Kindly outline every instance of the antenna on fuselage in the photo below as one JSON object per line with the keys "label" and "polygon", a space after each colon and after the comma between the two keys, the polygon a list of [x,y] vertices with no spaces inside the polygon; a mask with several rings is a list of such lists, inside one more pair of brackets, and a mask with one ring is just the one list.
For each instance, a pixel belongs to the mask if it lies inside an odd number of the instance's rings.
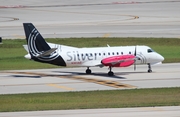
{"label": "antenna on fuselage", "polygon": [[110,47],[108,43],[107,46],[108,47]]}

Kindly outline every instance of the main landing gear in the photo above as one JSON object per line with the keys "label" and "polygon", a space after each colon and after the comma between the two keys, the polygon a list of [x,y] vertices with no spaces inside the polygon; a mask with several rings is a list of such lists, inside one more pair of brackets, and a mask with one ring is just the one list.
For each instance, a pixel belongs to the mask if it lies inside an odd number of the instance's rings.
{"label": "main landing gear", "polygon": [[111,68],[113,67],[109,66],[110,71],[108,73],[109,76],[114,76],[114,74],[111,70],[113,69]]}
{"label": "main landing gear", "polygon": [[[112,70],[112,67],[109,67],[110,71],[108,72],[108,76],[114,76],[114,73],[110,70]],[[92,72],[90,71],[92,70],[88,68],[90,67],[87,67],[86,72],[86,74],[91,74]]]}
{"label": "main landing gear", "polygon": [[148,63],[148,73],[151,73],[152,71],[150,63]]}
{"label": "main landing gear", "polygon": [[[109,68],[108,76],[114,76],[114,72],[112,72],[112,67],[110,65]],[[148,63],[148,71],[146,72],[151,73],[152,72],[151,65],[152,64]],[[86,72],[86,74],[91,74],[92,73],[91,69],[88,68],[90,67],[87,67]]]}
{"label": "main landing gear", "polygon": [[86,70],[86,74],[91,74],[91,68],[90,70],[88,66]]}

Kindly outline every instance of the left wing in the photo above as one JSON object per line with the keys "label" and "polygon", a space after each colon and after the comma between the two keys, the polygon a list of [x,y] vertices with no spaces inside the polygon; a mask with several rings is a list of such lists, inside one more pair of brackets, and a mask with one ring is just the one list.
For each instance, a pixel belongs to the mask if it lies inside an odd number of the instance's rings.
{"label": "left wing", "polygon": [[118,55],[120,56],[115,56],[104,58],[101,62],[104,66],[119,67],[127,67],[133,64],[134,64],[135,60],[136,57],[133,55]]}

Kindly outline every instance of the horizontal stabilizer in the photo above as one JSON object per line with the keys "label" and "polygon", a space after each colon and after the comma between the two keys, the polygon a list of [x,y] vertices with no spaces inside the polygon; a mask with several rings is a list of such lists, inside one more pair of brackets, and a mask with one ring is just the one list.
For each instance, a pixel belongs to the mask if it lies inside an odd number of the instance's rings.
{"label": "horizontal stabilizer", "polygon": [[51,48],[50,50],[46,51],[41,54],[40,54],[35,57],[39,57],[48,56],[56,50],[58,48]]}
{"label": "horizontal stabilizer", "polygon": [[23,45],[24,49],[29,53],[28,46],[27,45]]}

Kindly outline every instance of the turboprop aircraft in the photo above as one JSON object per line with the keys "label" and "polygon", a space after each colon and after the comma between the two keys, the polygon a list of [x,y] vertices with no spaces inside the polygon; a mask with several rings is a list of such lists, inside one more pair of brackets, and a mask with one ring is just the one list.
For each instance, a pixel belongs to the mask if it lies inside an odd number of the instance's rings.
{"label": "turboprop aircraft", "polygon": [[112,70],[113,67],[127,67],[133,65],[134,65],[134,69],[136,69],[136,64],[147,64],[148,66],[148,72],[152,72],[151,65],[161,63],[164,59],[165,58],[147,46],[138,46],[140,45],[132,46],[122,46],[110,47],[108,44],[107,47],[102,47],[84,48],[80,48],[62,45],[50,43],[47,43],[32,23],[23,23],[25,33],[27,42],[27,45],[24,45],[24,48],[27,50],[28,54],[24,57],[38,62],[47,63],[60,66],[80,66],[87,67],[86,72],[86,74],[91,74],[91,70],[90,67],[97,66],[102,67],[106,66],[110,68],[109,69],[108,76],[113,76],[114,74]]}

